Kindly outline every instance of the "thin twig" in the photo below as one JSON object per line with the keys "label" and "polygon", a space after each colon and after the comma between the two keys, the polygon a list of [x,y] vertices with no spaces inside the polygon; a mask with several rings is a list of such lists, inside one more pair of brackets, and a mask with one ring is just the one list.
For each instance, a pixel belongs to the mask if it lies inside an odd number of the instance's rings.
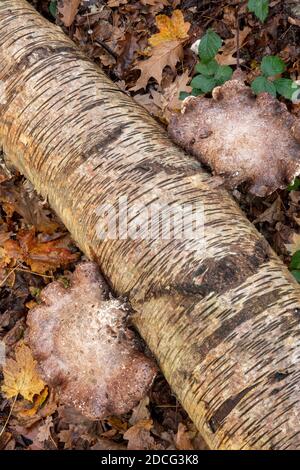
{"label": "thin twig", "polygon": [[18,396],[18,393],[15,397],[10,409],[10,411],[6,420],[0,433],[0,438],[4,432],[9,421],[14,407]]}
{"label": "thin twig", "polygon": [[20,271],[32,274],[38,276],[47,278],[54,279],[54,276],[52,275],[48,275],[39,273],[32,271],[29,269],[17,267],[16,270],[19,271]]}
{"label": "thin twig", "polygon": [[118,55],[106,44],[102,41],[98,39],[95,39],[94,42],[98,45],[105,49],[107,53],[108,53],[116,60],[118,59]]}
{"label": "thin twig", "polygon": [[10,270],[10,271],[1,282],[0,285],[1,288],[5,283],[6,281],[14,271],[18,269],[19,265],[17,264],[15,267]]}
{"label": "thin twig", "polygon": [[240,36],[239,19],[239,9],[237,6],[236,13],[236,39],[237,57],[236,56],[237,64],[237,69],[241,68],[240,67]]}

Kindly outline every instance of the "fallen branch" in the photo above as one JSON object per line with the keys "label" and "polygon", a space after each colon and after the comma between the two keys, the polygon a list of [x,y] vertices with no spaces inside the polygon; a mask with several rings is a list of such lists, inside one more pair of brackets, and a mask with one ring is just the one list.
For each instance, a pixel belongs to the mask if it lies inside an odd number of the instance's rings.
{"label": "fallen branch", "polygon": [[[299,289],[288,271],[226,192],[217,188],[198,162],[178,149],[148,114],[115,86],[96,65],[92,64],[60,30],[43,19],[23,0],[2,0],[0,4],[0,79],[4,81],[5,95],[1,101],[0,141],[8,158],[34,185],[40,194],[47,198],[84,252],[99,265],[116,294],[128,297],[135,312],[134,323],[157,358],[164,374],[179,399],[211,447],[215,449],[271,449],[300,448],[299,365],[299,328],[300,300]],[[163,206],[198,204],[204,209],[204,246],[199,239],[153,239],[134,236],[141,219],[137,216],[130,219],[131,237],[113,237],[101,239],[102,206],[109,203],[116,216],[125,214],[119,200],[126,197],[129,209],[137,202],[147,207],[156,200]]]}

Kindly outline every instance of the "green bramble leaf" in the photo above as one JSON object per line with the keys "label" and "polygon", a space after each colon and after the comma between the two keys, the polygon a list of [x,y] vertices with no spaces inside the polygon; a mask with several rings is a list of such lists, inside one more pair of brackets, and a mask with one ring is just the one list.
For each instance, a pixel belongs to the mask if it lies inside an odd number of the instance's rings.
{"label": "green bramble leaf", "polygon": [[271,77],[282,73],[286,70],[286,66],[284,62],[280,57],[276,56],[265,56],[262,60],[261,65],[260,67],[263,74],[267,77]]}
{"label": "green bramble leaf", "polygon": [[231,79],[233,72],[232,68],[230,66],[226,65],[220,65],[217,70],[215,74],[214,78],[216,81],[217,85],[221,85],[227,81]]}
{"label": "green bramble leaf", "polygon": [[49,11],[51,15],[55,18],[56,18],[57,12],[57,0],[51,0],[49,6]]}
{"label": "green bramble leaf", "polygon": [[190,93],[182,91],[179,93],[179,100],[183,100],[189,96],[190,96]]}
{"label": "green bramble leaf", "polygon": [[295,93],[296,89],[294,85],[294,81],[290,79],[286,78],[282,78],[278,79],[273,82],[275,86],[278,93],[285,98],[291,100],[294,93]]}
{"label": "green bramble leaf", "polygon": [[300,249],[293,254],[290,264],[290,270],[300,270]]}
{"label": "green bramble leaf", "polygon": [[298,282],[300,283],[300,270],[292,270],[291,273],[297,281]]}
{"label": "green bramble leaf", "polygon": [[195,69],[198,73],[208,77],[211,76],[215,75],[219,66],[216,60],[214,59],[212,59],[212,60],[206,63],[202,62],[197,63]]}
{"label": "green bramble leaf", "polygon": [[288,185],[287,190],[290,191],[295,191],[293,190],[297,191],[300,187],[300,180],[299,178],[295,178],[294,182],[293,183],[293,184]]}
{"label": "green bramble leaf", "polygon": [[198,49],[198,53],[200,58],[203,63],[207,63],[211,61],[215,56],[220,48],[222,44],[222,40],[219,35],[214,32],[213,30],[209,29],[203,37],[201,38],[200,43]]}
{"label": "green bramble leaf", "polygon": [[193,88],[191,94],[193,96],[199,96],[204,94],[205,93],[201,90],[196,88]]}
{"label": "green bramble leaf", "polygon": [[192,80],[190,84],[193,88],[196,88],[200,90],[205,93],[207,93],[211,92],[216,85],[216,82],[214,78],[210,78],[206,77],[203,75],[196,75]]}
{"label": "green bramble leaf", "polygon": [[249,0],[248,3],[248,8],[250,12],[253,12],[260,21],[263,22],[265,21],[268,15],[269,11],[269,0]]}
{"label": "green bramble leaf", "polygon": [[257,95],[261,93],[266,92],[270,93],[272,96],[276,97],[276,89],[274,84],[265,77],[263,76],[259,76],[252,82],[251,87],[252,91]]}

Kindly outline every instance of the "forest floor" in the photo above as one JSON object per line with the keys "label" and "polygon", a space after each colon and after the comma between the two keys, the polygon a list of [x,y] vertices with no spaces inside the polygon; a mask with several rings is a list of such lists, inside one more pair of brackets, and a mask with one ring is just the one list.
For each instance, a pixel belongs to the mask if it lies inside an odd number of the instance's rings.
{"label": "forest floor", "polygon": [[[300,79],[300,13],[293,16],[294,1],[271,1],[269,14],[264,24],[246,9],[247,2],[237,0],[222,1],[172,0],[83,0],[78,8],[79,1],[30,0],[43,16],[61,26],[86,54],[104,69],[108,76],[126,93],[143,106],[165,127],[171,113],[180,109],[179,92],[190,91],[189,85],[197,59],[190,46],[211,27],[223,39],[222,62],[235,68],[237,61],[237,29],[240,44],[239,53],[240,62],[249,82],[259,75],[259,64],[265,55],[276,55],[283,59],[287,67],[287,73],[294,80]],[[0,449],[206,449],[205,444],[171,391],[163,376],[159,373],[149,393],[135,409],[125,415],[96,421],[88,420],[73,410],[59,403],[53,390],[47,387],[31,403],[20,396],[14,401],[6,398],[5,394],[0,395]],[[8,170],[1,157],[0,171],[0,347],[5,346],[7,358],[14,357],[15,348],[26,335],[26,318],[28,311],[39,304],[41,290],[54,279],[64,283],[78,261],[84,258],[72,241],[63,225],[47,205],[35,193],[29,182],[19,175]],[[244,186],[234,189],[233,195],[249,219],[266,238],[280,258],[290,267],[292,256],[294,261],[292,266],[295,276],[300,279],[297,255],[300,249],[300,183],[297,179],[294,186],[274,192],[270,197],[259,198],[249,194]],[[171,16],[174,10],[179,10],[189,25],[187,35],[179,44],[182,48],[175,67],[170,67],[166,58],[157,61],[151,77],[144,63],[152,56],[148,40],[158,33],[157,15]],[[300,116],[300,105],[281,98],[293,114]],[[4,382],[0,368],[0,385]]]}

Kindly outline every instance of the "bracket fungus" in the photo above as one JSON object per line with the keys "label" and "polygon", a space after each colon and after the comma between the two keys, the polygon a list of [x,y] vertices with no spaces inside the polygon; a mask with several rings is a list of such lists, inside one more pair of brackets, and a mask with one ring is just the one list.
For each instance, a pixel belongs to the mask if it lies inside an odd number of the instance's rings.
{"label": "bracket fungus", "polygon": [[57,280],[48,285],[42,292],[41,297],[43,303],[30,311],[28,318],[29,330],[29,341],[33,354],[39,365],[40,374],[46,382],[57,390],[61,402],[80,410],[82,414],[92,419],[99,419],[114,414],[121,414],[129,411],[140,401],[152,383],[157,371],[155,363],[138,350],[134,334],[125,324],[128,313],[119,300],[115,299],[108,300],[108,289],[95,263],[86,262],[78,265],[71,278],[71,287],[65,288]]}
{"label": "bracket fungus", "polygon": [[249,190],[252,194],[263,197],[270,194],[279,188],[285,188],[300,172],[300,119],[292,115],[288,110],[286,106],[268,93],[262,93],[256,98],[249,87],[245,85],[240,76],[213,90],[212,98],[194,97],[188,97],[183,104],[182,113],[172,116],[168,130],[171,137],[176,143],[195,156],[204,164],[210,167],[214,174],[223,177],[228,187],[233,188],[244,182],[249,183]]}

